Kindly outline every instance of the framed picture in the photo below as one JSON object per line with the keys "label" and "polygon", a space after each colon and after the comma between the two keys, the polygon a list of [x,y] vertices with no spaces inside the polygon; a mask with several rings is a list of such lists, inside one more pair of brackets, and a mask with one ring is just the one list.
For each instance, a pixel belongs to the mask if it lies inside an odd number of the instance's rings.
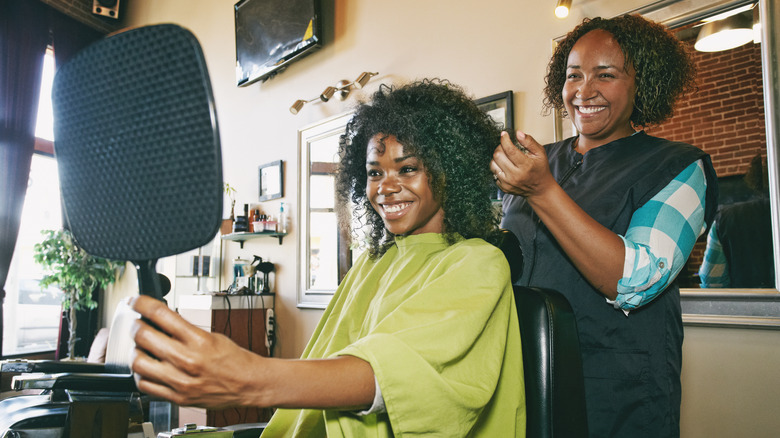
{"label": "framed picture", "polygon": [[279,160],[259,166],[259,201],[264,201],[283,197],[283,160]]}
{"label": "framed picture", "polygon": [[[488,114],[495,122],[499,124],[501,129],[511,134],[511,138],[514,138],[514,126],[513,122],[514,118],[513,109],[513,91],[509,90],[501,93],[496,94],[475,100],[475,102],[480,109]],[[490,197],[496,201],[500,200],[504,197],[502,191],[496,187],[495,193]]]}
{"label": "framed picture", "polygon": [[511,90],[474,100],[478,107],[492,117],[494,121],[501,125],[501,129],[511,133],[515,132],[513,122],[514,118],[513,109],[513,92]]}

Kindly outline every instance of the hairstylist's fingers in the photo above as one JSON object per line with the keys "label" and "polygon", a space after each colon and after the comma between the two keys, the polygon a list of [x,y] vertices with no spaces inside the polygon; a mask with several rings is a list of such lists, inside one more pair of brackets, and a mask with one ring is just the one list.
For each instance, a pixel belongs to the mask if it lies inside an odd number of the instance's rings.
{"label": "hairstylist's fingers", "polygon": [[489,167],[494,176],[494,179],[496,179],[502,171],[501,167],[499,165],[496,161],[495,157],[495,153],[494,152],[494,157],[491,161]]}
{"label": "hairstylist's fingers", "polygon": [[546,155],[543,146],[536,141],[532,136],[521,131],[517,129],[517,137],[518,141],[525,149],[524,154],[530,154],[536,156],[542,155],[542,156]]}
{"label": "hairstylist's fingers", "polygon": [[193,347],[185,345],[177,339],[171,337],[142,320],[137,320],[132,327],[132,336],[137,348],[145,351],[149,354],[161,360],[169,360],[180,357],[187,354]]}
{"label": "hairstylist's fingers", "polygon": [[179,393],[176,389],[171,387],[168,381],[178,381],[181,377],[175,377],[176,374],[182,374],[181,372],[168,364],[154,359],[141,350],[135,349],[132,364],[133,364],[134,378],[136,385],[140,392],[174,401],[178,404],[183,404],[177,397]]}
{"label": "hairstylist's fingers", "polygon": [[148,321],[155,326],[161,331],[185,343],[187,343],[193,340],[193,334],[196,327],[185,320],[177,313],[168,308],[167,304],[156,299],[146,296],[137,296],[131,303],[132,308]]}
{"label": "hairstylist's fingers", "polygon": [[502,130],[499,144],[494,151],[493,155],[493,159],[491,163],[491,169],[496,176],[501,177],[501,172],[508,174],[516,171],[523,166],[527,159],[512,141],[508,133]]}

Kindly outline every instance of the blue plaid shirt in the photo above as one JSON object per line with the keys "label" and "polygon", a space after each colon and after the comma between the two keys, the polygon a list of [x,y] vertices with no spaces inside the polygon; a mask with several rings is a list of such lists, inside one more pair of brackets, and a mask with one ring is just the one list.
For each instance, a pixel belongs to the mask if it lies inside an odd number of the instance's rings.
{"label": "blue plaid shirt", "polygon": [[650,302],[670,284],[681,270],[690,254],[697,239],[706,229],[704,218],[704,208],[706,188],[706,179],[702,162],[698,160],[685,169],[663,189],[633,214],[626,235],[621,237],[625,245],[625,256],[623,276],[618,282],[617,289],[618,295],[615,301],[607,300],[610,304],[626,311],[640,307]]}
{"label": "blue plaid shirt", "polygon": [[729,275],[727,259],[718,235],[717,228],[717,220],[712,225],[708,234],[706,249],[704,255],[704,259],[699,271],[700,282],[702,288],[708,288],[712,287],[721,288],[727,288],[731,286],[731,280]]}

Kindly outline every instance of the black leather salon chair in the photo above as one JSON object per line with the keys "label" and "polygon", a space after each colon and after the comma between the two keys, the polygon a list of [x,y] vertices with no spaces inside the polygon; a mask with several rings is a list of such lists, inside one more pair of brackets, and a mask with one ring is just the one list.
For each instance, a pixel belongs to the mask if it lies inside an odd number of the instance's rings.
{"label": "black leather salon chair", "polygon": [[576,321],[570,305],[563,295],[554,290],[514,286],[514,291],[521,332],[524,368],[527,421],[526,433],[528,438],[575,438],[588,436],[588,431],[585,404],[584,381]]}
{"label": "black leather salon chair", "polygon": [[[53,89],[55,151],[67,224],[79,246],[94,256],[132,262],[137,271],[139,292],[162,300],[163,289],[155,267],[159,258],[179,254],[211,242],[221,225],[223,189],[219,135],[211,86],[200,45],[191,32],[172,23],[132,29],[107,37],[87,47],[57,71]],[[138,315],[127,307],[118,311],[109,334],[108,349],[117,349],[103,368],[93,363],[81,368],[55,363],[16,364],[16,371],[26,373],[14,378],[14,389],[41,392],[35,395],[24,395],[0,401],[0,436],[75,436],[128,437],[128,419],[145,417],[143,396],[137,392],[129,366],[132,341],[129,328]]]}
{"label": "black leather salon chair", "polygon": [[[527,421],[526,438],[576,438],[588,436],[585,406],[584,381],[576,321],[571,306],[563,295],[553,290],[514,285],[514,292],[522,342]],[[510,263],[512,281],[517,282],[523,269],[523,253],[516,236],[508,230],[503,230],[500,246]]]}

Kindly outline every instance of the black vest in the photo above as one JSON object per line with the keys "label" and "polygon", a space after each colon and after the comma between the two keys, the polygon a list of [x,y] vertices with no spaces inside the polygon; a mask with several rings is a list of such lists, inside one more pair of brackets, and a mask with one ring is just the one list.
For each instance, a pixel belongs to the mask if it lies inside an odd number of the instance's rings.
{"label": "black vest", "polygon": [[[605,298],[582,277],[546,228],[522,197],[508,195],[503,198],[503,227],[514,232],[520,240],[525,257],[525,269],[518,284],[556,289],[568,298],[576,315],[582,350],[590,436],[595,437],[625,436],[654,438],[679,435],[680,377],[683,332],[678,285],[674,282],[652,302],[626,315],[605,302]],[[601,224],[617,234],[625,235],[633,213],[666,186],[683,170],[697,160],[702,159],[707,177],[706,222],[711,223],[717,204],[717,181],[709,156],[691,145],[664,140],[641,132],[590,150],[584,157],[572,149],[575,137],[546,146],[552,174],[570,197],[587,213]]]}
{"label": "black vest", "polygon": [[770,203],[768,198],[764,197],[726,206],[719,211],[716,217],[716,225],[719,239],[726,257],[730,279],[730,287],[737,288],[774,288],[775,282]]}

